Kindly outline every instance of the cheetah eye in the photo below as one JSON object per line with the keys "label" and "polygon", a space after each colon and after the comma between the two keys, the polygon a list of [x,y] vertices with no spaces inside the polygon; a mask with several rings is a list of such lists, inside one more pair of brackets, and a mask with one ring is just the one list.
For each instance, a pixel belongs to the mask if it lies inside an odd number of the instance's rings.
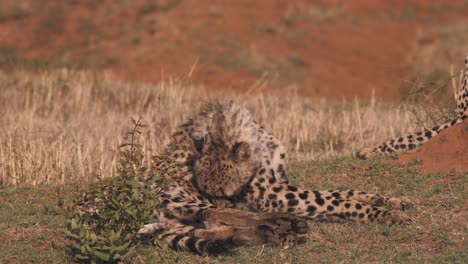
{"label": "cheetah eye", "polygon": [[232,149],[234,160],[237,161],[244,161],[248,160],[251,156],[251,153],[250,146],[248,143],[244,142],[239,142],[241,143],[236,143],[233,147],[233,151]]}
{"label": "cheetah eye", "polygon": [[204,138],[200,138],[202,139],[193,139],[193,141],[195,148],[198,153],[201,153],[202,152],[205,141]]}

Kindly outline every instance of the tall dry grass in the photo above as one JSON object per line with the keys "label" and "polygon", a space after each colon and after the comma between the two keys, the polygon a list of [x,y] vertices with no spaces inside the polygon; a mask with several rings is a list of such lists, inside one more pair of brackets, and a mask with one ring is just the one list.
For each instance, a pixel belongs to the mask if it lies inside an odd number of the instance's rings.
{"label": "tall dry grass", "polygon": [[263,94],[248,95],[210,94],[201,88],[175,81],[153,84],[134,84],[121,81],[109,75],[64,70],[34,74],[20,71],[10,72],[0,72],[0,185],[45,184],[61,184],[69,182],[88,182],[99,176],[106,177],[115,175],[118,156],[118,147],[125,133],[130,127],[129,117],[141,116],[148,126],[141,137],[148,157],[160,151],[179,124],[195,113],[201,104],[208,99],[218,97],[230,97],[253,111],[258,120],[287,146],[291,160],[326,158],[345,155],[351,155],[361,147],[375,144],[415,128],[411,120],[411,115],[397,107],[382,104],[374,100],[365,104],[354,102],[338,104],[298,96],[292,93],[280,96]]}

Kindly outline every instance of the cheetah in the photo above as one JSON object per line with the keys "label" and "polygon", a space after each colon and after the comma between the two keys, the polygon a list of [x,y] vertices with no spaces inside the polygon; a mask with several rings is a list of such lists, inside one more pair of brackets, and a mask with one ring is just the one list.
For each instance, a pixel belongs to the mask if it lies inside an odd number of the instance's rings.
{"label": "cheetah", "polygon": [[382,156],[387,154],[404,152],[409,150],[413,150],[422,145],[433,137],[440,133],[444,130],[448,128],[463,122],[468,116],[468,54],[466,54],[464,62],[465,66],[462,75],[458,91],[456,108],[457,118],[447,123],[422,131],[414,133],[410,133],[397,139],[393,139],[375,147],[365,148],[357,152],[356,156],[361,159],[366,159],[375,156]]}
{"label": "cheetah", "polygon": [[352,190],[332,190],[328,191],[308,190],[289,184],[287,173],[287,160],[285,148],[280,141],[259,125],[248,110],[232,102],[213,101],[205,105],[200,113],[181,126],[179,131],[174,134],[172,140],[161,155],[156,157],[153,168],[175,182],[161,195],[160,204],[153,213],[158,222],[145,225],[139,232],[145,234],[162,231],[160,237],[174,249],[209,255],[226,253],[238,246],[281,243],[288,240],[297,241],[308,229],[304,220],[333,221],[343,222],[347,221],[359,223],[379,222],[384,224],[411,223],[410,218],[400,210],[410,203],[405,198],[393,198]]}

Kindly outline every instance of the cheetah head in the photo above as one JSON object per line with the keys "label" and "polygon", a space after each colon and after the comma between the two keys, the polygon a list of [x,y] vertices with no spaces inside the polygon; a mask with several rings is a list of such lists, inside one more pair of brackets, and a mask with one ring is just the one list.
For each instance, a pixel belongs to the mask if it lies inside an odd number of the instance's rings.
{"label": "cheetah head", "polygon": [[252,155],[254,149],[250,143],[239,138],[226,123],[225,118],[221,116],[205,137],[203,146],[199,150],[199,158],[196,159],[193,169],[194,175],[194,181],[200,190],[209,195],[216,197],[228,197],[233,195],[240,190],[243,185],[247,184],[253,176],[258,164],[254,155]]}

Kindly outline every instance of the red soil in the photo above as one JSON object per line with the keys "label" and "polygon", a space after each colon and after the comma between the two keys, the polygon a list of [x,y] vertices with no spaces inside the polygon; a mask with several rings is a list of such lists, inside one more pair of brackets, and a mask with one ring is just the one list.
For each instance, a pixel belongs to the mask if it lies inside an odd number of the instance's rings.
{"label": "red soil", "polygon": [[0,67],[4,55],[14,56],[18,61],[44,60],[63,61],[67,64],[110,69],[123,78],[140,81],[156,82],[169,77],[188,78],[191,83],[201,84],[213,89],[248,90],[262,77],[265,81],[262,89],[274,89],[278,92],[290,92],[284,87],[297,87],[300,94],[337,100],[359,98],[368,99],[374,91],[376,96],[385,100],[399,99],[402,81],[411,75],[412,54],[421,44],[417,32],[428,30],[438,26],[455,24],[467,21],[465,1],[393,0],[384,1],[366,0],[348,0],[318,1],[296,0],[287,1],[255,0],[218,1],[208,0],[164,0],[152,1],[142,0],[124,1],[102,0],[97,5],[95,0],[65,1],[25,0],[25,4],[15,4],[28,11],[14,15],[17,9],[8,8],[7,2],[19,3],[15,0],[4,0],[5,7],[0,9],[0,43]]}
{"label": "red soil", "polygon": [[423,172],[447,172],[453,169],[460,171],[468,171],[468,120],[465,120],[464,122],[453,127],[447,129],[426,143],[416,152],[402,155],[399,160],[404,163],[408,163],[416,159],[422,161],[416,166]]}

